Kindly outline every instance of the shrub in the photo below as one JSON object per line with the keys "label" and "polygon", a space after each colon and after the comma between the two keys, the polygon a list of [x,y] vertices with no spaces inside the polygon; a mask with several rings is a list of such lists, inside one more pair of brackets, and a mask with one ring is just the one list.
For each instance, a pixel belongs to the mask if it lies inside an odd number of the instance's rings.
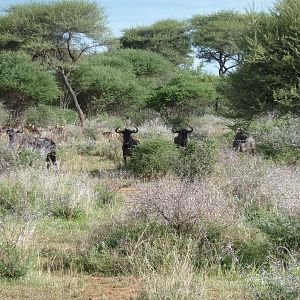
{"label": "shrub", "polygon": [[25,118],[27,123],[36,124],[42,126],[46,126],[56,124],[62,125],[69,124],[76,124],[78,120],[78,116],[76,112],[72,110],[68,109],[60,109],[59,107],[43,105],[38,105],[40,106],[28,108],[25,112]]}
{"label": "shrub", "polygon": [[218,143],[216,139],[212,138],[208,138],[203,142],[199,143],[195,141],[191,140],[184,149],[181,149],[180,154],[179,160],[175,162],[174,167],[178,175],[185,177],[192,180],[199,176],[211,173],[214,169],[215,165],[217,161],[218,149]]}
{"label": "shrub", "polygon": [[2,277],[15,279],[23,276],[27,274],[34,261],[33,260],[33,252],[30,247],[32,243],[36,225],[32,220],[32,215],[15,216],[9,215],[1,214],[0,231],[0,278]]}
{"label": "shrub", "polygon": [[96,184],[95,189],[95,197],[96,205],[101,206],[105,205],[106,204],[110,204],[114,201],[116,197],[116,193],[108,188],[102,184]]}
{"label": "shrub", "polygon": [[0,242],[0,277],[12,278],[15,279],[23,276],[27,274],[29,270],[30,266],[30,261],[28,256],[27,258],[23,250],[22,249],[16,245],[3,243]]}
{"label": "shrub", "polygon": [[134,175],[145,178],[153,178],[162,176],[172,172],[172,168],[173,162],[177,160],[178,158],[179,151],[171,141],[166,139],[162,137],[151,137],[146,139],[140,144],[135,148],[129,165],[129,170],[131,170]]}
{"label": "shrub", "polygon": [[290,216],[286,214],[278,213],[278,214],[266,212],[259,215],[257,219],[253,220],[253,224],[268,236],[270,241],[272,241],[274,245],[284,247],[288,249],[299,249],[300,245],[300,221],[299,217],[294,216]]}

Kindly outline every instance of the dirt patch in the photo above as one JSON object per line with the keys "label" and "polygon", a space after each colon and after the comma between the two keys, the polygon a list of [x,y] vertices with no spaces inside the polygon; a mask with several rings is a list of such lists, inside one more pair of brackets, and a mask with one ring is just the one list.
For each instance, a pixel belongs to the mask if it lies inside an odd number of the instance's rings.
{"label": "dirt patch", "polygon": [[133,299],[137,296],[140,289],[140,280],[134,277],[96,277],[88,276],[84,278],[85,283],[84,294],[88,297],[86,298],[90,300],[111,299],[118,300]]}

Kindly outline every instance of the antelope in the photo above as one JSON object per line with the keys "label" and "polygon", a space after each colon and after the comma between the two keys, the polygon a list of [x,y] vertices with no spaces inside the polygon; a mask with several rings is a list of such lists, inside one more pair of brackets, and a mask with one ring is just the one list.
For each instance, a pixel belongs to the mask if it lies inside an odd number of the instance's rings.
{"label": "antelope", "polygon": [[138,128],[134,126],[135,130],[133,130],[126,128],[123,130],[118,130],[121,128],[116,128],[115,131],[116,133],[124,135],[123,136],[123,142],[122,147],[123,157],[125,165],[127,165],[127,157],[131,156],[132,155],[132,151],[135,146],[138,145],[139,141],[139,140],[132,137],[131,135],[132,133],[136,133],[138,132]]}
{"label": "antelope", "polygon": [[57,171],[58,169],[58,162],[56,156],[56,144],[51,140],[47,138],[40,138],[31,136],[25,133],[22,127],[17,129],[13,128],[7,128],[6,132],[9,138],[9,147],[18,149],[22,147],[27,148],[35,149],[39,150],[46,155],[47,169],[50,169],[51,162]]}
{"label": "antelope", "polygon": [[184,147],[187,145],[188,135],[189,133],[193,132],[193,128],[190,126],[189,125],[190,129],[189,130],[184,128],[183,128],[179,130],[175,130],[173,127],[172,132],[174,133],[178,133],[178,135],[174,138],[174,142],[179,148],[179,146]]}

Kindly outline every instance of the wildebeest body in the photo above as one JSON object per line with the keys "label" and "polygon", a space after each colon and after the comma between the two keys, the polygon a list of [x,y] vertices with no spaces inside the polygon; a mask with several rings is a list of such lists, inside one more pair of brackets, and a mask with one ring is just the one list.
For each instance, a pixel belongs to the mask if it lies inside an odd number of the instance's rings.
{"label": "wildebeest body", "polygon": [[8,134],[10,147],[19,148],[19,147],[35,149],[39,150],[40,152],[46,156],[47,166],[48,169],[52,163],[55,167],[56,168],[58,168],[57,156],[56,153],[56,146],[55,142],[50,139],[46,138],[44,138],[34,137],[23,133],[23,130],[11,128],[10,128],[5,132]]}

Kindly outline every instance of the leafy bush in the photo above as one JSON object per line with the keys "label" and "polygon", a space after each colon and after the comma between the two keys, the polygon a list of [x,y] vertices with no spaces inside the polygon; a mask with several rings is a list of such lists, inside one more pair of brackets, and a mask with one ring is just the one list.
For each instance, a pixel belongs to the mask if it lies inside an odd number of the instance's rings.
{"label": "leafy bush", "polygon": [[15,279],[23,276],[27,274],[31,266],[31,262],[29,258],[21,248],[16,245],[8,243],[4,243],[0,242],[0,277],[11,278]]}
{"label": "leafy bush", "polygon": [[177,174],[192,180],[201,175],[208,174],[212,172],[217,161],[218,155],[218,143],[216,139],[212,138],[208,138],[203,142],[198,143],[198,142],[192,140],[188,142],[187,146],[183,149],[181,149],[180,154],[178,161],[174,164],[174,168]]}
{"label": "leafy bush", "polygon": [[96,205],[101,206],[107,204],[111,204],[114,200],[116,197],[116,193],[105,186],[101,184],[96,184],[95,189],[95,197]]}
{"label": "leafy bush", "polygon": [[286,214],[277,213],[279,214],[265,212],[259,215],[256,220],[253,220],[253,224],[263,232],[268,235],[270,241],[272,241],[277,247],[281,246],[291,250],[292,249],[299,249],[300,245],[300,221],[299,217],[295,216],[290,216]]}
{"label": "leafy bush", "polygon": [[78,116],[76,112],[72,110],[68,109],[60,109],[59,107],[43,105],[38,105],[40,106],[28,108],[25,112],[25,118],[27,123],[36,124],[41,126],[45,126],[57,124],[61,125],[70,124],[76,124],[78,120]]}
{"label": "leafy bush", "polygon": [[134,175],[145,178],[153,178],[168,174],[172,172],[173,168],[173,162],[178,159],[179,150],[175,146],[173,142],[162,137],[151,137],[146,139],[135,148],[128,167]]}
{"label": "leafy bush", "polygon": [[23,52],[19,52],[1,51],[0,56],[0,84],[1,96],[6,106],[12,109],[20,110],[24,110],[24,108],[30,104],[41,103],[49,103],[53,100],[56,99],[59,93],[59,89],[56,81],[53,75],[49,72],[40,64],[36,62],[32,62],[32,57]]}

